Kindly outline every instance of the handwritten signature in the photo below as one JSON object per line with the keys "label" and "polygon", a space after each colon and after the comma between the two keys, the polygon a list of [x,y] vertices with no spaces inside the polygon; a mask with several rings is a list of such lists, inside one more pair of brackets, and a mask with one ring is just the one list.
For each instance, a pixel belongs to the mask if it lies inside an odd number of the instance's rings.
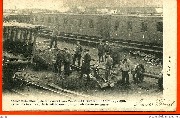
{"label": "handwritten signature", "polygon": [[168,101],[165,99],[156,99],[156,101],[150,102],[148,102],[143,99],[142,99],[133,106],[145,106],[143,107],[150,106],[169,106],[170,107],[174,105],[175,103],[175,101]]}

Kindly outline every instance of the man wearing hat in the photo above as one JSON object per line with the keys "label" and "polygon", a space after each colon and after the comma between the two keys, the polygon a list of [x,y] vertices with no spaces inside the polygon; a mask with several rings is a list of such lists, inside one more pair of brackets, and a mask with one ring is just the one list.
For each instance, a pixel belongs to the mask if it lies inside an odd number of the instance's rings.
{"label": "man wearing hat", "polygon": [[[91,78],[89,77],[90,71],[90,65],[91,57],[89,53],[89,50],[87,49],[83,50],[85,51],[85,55],[84,55],[82,64],[81,69],[81,78],[82,78],[84,73],[85,74],[87,75],[87,79],[89,80]],[[87,84],[87,83],[86,82],[86,84]],[[87,81],[87,82],[88,82],[88,81]]]}
{"label": "man wearing hat", "polygon": [[104,56],[103,58],[104,54],[104,46],[102,42],[102,40],[100,40],[100,42],[98,46],[98,50],[99,62],[100,64],[101,61],[104,62]]}
{"label": "man wearing hat", "polygon": [[80,66],[80,63],[82,51],[82,46],[81,46],[79,41],[78,40],[77,45],[75,51],[75,53],[73,59],[73,64],[75,65],[76,58],[78,61],[78,66]]}
{"label": "man wearing hat", "polygon": [[50,47],[51,49],[54,42],[55,42],[54,47],[55,48],[57,48],[57,43],[58,29],[55,27],[57,26],[55,26],[52,33],[52,38],[50,43]]}
{"label": "man wearing hat", "polygon": [[110,74],[112,73],[110,73],[112,69],[113,64],[113,60],[110,55],[111,54],[107,53],[106,65],[104,66],[106,67],[105,74],[105,78],[108,82],[110,78]]}
{"label": "man wearing hat", "polygon": [[108,41],[107,40],[104,46],[105,56],[105,62],[107,58],[107,53],[111,53],[111,48]]}
{"label": "man wearing hat", "polygon": [[66,48],[64,48],[64,75],[65,75],[69,76],[70,72],[70,68],[71,60],[72,60],[71,55],[68,49]]}
{"label": "man wearing hat", "polygon": [[115,67],[118,63],[119,65],[120,59],[120,53],[118,52],[120,52],[119,48],[115,47],[115,46],[114,42],[112,45],[113,45],[111,48],[111,54],[110,54],[113,60],[113,67]]}
{"label": "man wearing hat", "polygon": [[130,66],[130,62],[125,58],[122,62],[120,66],[120,68],[122,72],[122,84],[125,85],[123,84],[129,85],[129,78]]}
{"label": "man wearing hat", "polygon": [[64,59],[64,52],[61,48],[60,51],[59,49],[56,57],[55,70],[55,72],[58,72],[58,74],[61,74],[61,69]]}

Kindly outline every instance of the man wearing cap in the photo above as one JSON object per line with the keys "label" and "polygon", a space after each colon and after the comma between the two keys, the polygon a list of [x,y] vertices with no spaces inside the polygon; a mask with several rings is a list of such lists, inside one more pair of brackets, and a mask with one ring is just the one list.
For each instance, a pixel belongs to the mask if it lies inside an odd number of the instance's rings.
{"label": "man wearing cap", "polygon": [[75,53],[73,59],[73,64],[75,65],[76,58],[78,61],[78,66],[80,66],[80,63],[82,51],[82,45],[81,47],[80,42],[77,42],[77,47],[76,45]]}
{"label": "man wearing cap", "polygon": [[57,54],[56,59],[55,68],[55,72],[58,72],[58,74],[61,74],[61,68],[63,63],[64,57],[64,51],[60,49]]}
{"label": "man wearing cap", "polygon": [[104,46],[105,56],[105,62],[107,58],[107,53],[111,54],[109,53],[111,53],[111,49],[108,41],[107,40]]}
{"label": "man wearing cap", "polygon": [[52,33],[52,38],[50,43],[50,47],[51,49],[54,42],[55,42],[54,47],[55,48],[57,48],[57,43],[58,29],[55,27],[57,26],[55,26]]}
{"label": "man wearing cap", "polygon": [[116,67],[114,66],[119,65],[120,59],[120,52],[119,48],[116,47],[114,43],[112,43],[111,52],[111,54],[110,54],[113,60],[113,67]]}
{"label": "man wearing cap", "polygon": [[104,56],[103,58],[104,54],[104,46],[102,42],[102,40],[100,40],[100,42],[98,46],[98,50],[99,62],[100,64],[101,61],[104,62]]}
{"label": "man wearing cap", "polygon": [[[84,55],[82,64],[81,69],[81,78],[82,78],[84,73],[85,74],[87,75],[87,78],[89,81],[90,77],[89,78],[90,70],[90,65],[91,57],[89,53],[89,50],[87,49],[85,49],[85,55]],[[87,83],[86,82],[86,84],[87,84]]]}
{"label": "man wearing cap", "polygon": [[123,86],[124,84],[128,85],[129,83],[129,74],[130,68],[130,64],[126,58],[122,61],[122,62],[120,66],[120,68],[122,72],[122,82]]}
{"label": "man wearing cap", "polygon": [[64,75],[65,75],[69,76],[70,72],[71,56],[71,55],[68,49],[66,48],[64,48]]}
{"label": "man wearing cap", "polygon": [[110,73],[112,69],[113,64],[113,60],[110,55],[111,54],[107,53],[107,57],[105,67],[106,67],[105,72],[105,78],[108,82],[110,78],[110,74],[112,73]]}
{"label": "man wearing cap", "polygon": [[163,70],[162,70],[159,75],[160,77],[158,80],[158,84],[159,90],[163,90]]}

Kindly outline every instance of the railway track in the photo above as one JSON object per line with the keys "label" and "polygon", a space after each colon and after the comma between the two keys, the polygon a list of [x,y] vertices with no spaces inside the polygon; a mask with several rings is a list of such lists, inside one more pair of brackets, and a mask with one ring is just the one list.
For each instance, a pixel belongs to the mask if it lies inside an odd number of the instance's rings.
{"label": "railway track", "polygon": [[27,96],[27,95],[23,93],[18,90],[14,89],[10,89],[10,91],[21,96],[25,96],[23,97]]}
{"label": "railway track", "polygon": [[[152,44],[136,42],[122,40],[112,39],[113,40],[108,42],[113,43],[114,43],[116,47],[121,47],[121,48],[137,50],[148,52],[155,53],[163,53],[163,47],[161,46],[156,45]],[[58,40],[62,40],[70,42],[79,41],[89,46],[97,46],[99,42],[99,39],[101,38],[96,37],[86,36],[70,34],[68,34],[64,33],[66,34],[59,34],[61,35],[57,36]],[[46,30],[41,30],[39,34],[42,37],[50,38],[52,33],[52,31]]]}
{"label": "railway track", "polygon": [[[65,89],[62,88],[58,86],[53,83],[50,83],[46,85],[42,84],[38,82],[34,82],[23,78],[15,78],[14,82],[16,82],[16,80],[17,80],[23,83],[27,86],[33,87],[37,89],[43,89],[41,90],[45,91],[58,95],[68,98],[92,98],[92,96],[86,95],[76,92]],[[18,94],[24,96],[28,96],[24,94],[23,93],[18,91],[19,90],[12,89],[11,91]],[[42,94],[41,92],[40,94]]]}

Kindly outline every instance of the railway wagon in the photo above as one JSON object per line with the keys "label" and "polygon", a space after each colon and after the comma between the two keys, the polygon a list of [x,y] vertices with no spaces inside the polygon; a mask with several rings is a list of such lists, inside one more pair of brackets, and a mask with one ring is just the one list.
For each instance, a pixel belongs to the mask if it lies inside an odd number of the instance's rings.
{"label": "railway wagon", "polygon": [[27,67],[32,61],[35,50],[36,41],[37,33],[40,28],[40,26],[33,25],[24,23],[12,22],[6,22],[8,23],[3,23],[3,88],[8,88],[8,89],[14,86],[13,80],[12,78],[14,73]]}
{"label": "railway wagon", "polygon": [[113,15],[91,14],[75,14],[63,13],[59,13],[53,14],[55,13],[48,14],[50,13],[45,13],[41,14],[37,13],[38,14],[33,14],[34,19],[33,22],[35,24],[40,24],[46,26],[51,31],[54,26],[58,26],[59,32],[64,33],[66,33],[76,35],[94,36],[108,40],[117,40],[122,41],[124,40],[133,42],[148,43],[162,46],[163,38],[163,20],[162,16],[152,15]]}

